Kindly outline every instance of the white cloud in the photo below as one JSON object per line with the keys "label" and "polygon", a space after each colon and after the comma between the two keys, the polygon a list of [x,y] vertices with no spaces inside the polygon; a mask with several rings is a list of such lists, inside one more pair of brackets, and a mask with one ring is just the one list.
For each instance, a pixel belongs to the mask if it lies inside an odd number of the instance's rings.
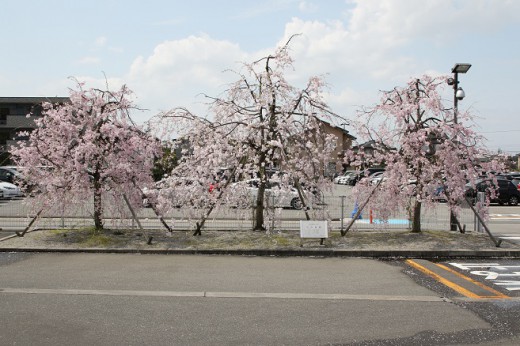
{"label": "white cloud", "polygon": [[[292,34],[303,34],[293,39],[290,49],[295,60],[295,71],[289,71],[289,79],[296,86],[303,86],[311,75],[324,75],[330,86],[330,94],[326,96],[334,111],[347,116],[353,115],[358,106],[373,104],[379,96],[378,90],[387,90],[396,85],[402,85],[412,77],[428,73],[439,75],[422,56],[413,51],[416,44],[446,46],[456,44],[460,37],[475,32],[485,32],[517,22],[520,3],[503,1],[495,9],[495,1],[483,0],[474,0],[470,3],[446,0],[425,0],[420,2],[401,0],[351,0],[346,20],[339,15],[336,21],[306,21],[295,17],[287,23],[277,45],[284,44]],[[152,53],[135,59],[125,79],[138,96],[140,106],[152,108],[147,116],[178,106],[185,106],[200,114],[204,112],[206,99],[198,93],[216,96],[225,91],[227,83],[236,79],[236,75],[221,72],[227,69],[236,70],[239,62],[250,62],[273,51],[273,47],[254,52],[244,52],[238,44],[229,41],[213,39],[207,35],[198,35],[179,40],[166,41],[157,45]],[[309,4],[301,1],[303,9]]]}
{"label": "white cloud", "polygon": [[[361,106],[371,99],[371,95],[367,95],[358,90],[347,86],[348,87],[339,88],[332,93],[328,94],[325,98],[328,103],[335,106],[335,112],[343,113],[342,109],[343,110]],[[347,116],[347,114],[340,114],[341,115]]]}
{"label": "white cloud", "polygon": [[[284,44],[292,34],[303,34],[292,41],[291,48],[295,62],[295,72],[291,74],[292,80],[301,83],[309,76],[325,74],[328,82],[332,85],[330,99],[332,106],[341,108],[354,103],[369,105],[377,100],[379,90],[387,90],[396,85],[401,85],[411,78],[427,73],[438,75],[442,73],[432,70],[432,61],[425,56],[420,47],[429,47],[426,51],[431,52],[437,48],[448,50],[462,40],[470,38],[476,33],[488,34],[492,31],[520,21],[520,2],[506,1],[475,0],[470,2],[447,0],[426,0],[422,1],[396,0],[356,0],[350,2],[351,7],[345,21],[339,19],[335,21],[305,21],[296,17],[286,24],[284,35],[277,44]],[[371,88],[373,96],[371,101],[368,96],[366,87]],[[354,89],[359,91],[354,94],[343,92]],[[448,65],[442,74],[450,71]]]}
{"label": "white cloud", "polygon": [[220,69],[219,71],[230,67],[230,62],[241,60],[244,54],[237,45],[226,41],[219,41],[211,39],[209,36],[191,36],[185,39],[174,41],[167,41],[160,44],[155,48],[153,54],[147,58],[141,57],[137,58],[132,64],[129,77],[134,78],[143,76],[169,80],[178,86],[187,83],[191,83],[195,81],[213,86],[221,82],[215,69]]}
{"label": "white cloud", "polygon": [[355,5],[350,14],[350,29],[353,35],[363,38],[371,37],[372,38],[379,37],[385,44],[398,46],[406,43],[414,39],[421,39],[450,42],[458,39],[460,35],[470,32],[488,32],[498,29],[511,22],[519,22],[520,2],[504,0],[473,0],[469,1],[435,0],[412,1],[406,0],[354,0],[350,3]]}
{"label": "white cloud", "polygon": [[241,51],[238,45],[227,41],[215,40],[206,35],[200,36],[191,36],[185,39],[173,41],[167,41],[158,45],[150,56],[135,59],[130,69],[128,77],[129,84],[145,103],[149,105],[155,105],[151,112],[155,114],[159,111],[181,106],[192,109],[196,112],[203,112],[204,108],[200,103],[205,102],[205,98],[196,94],[203,93],[214,96],[225,90],[226,84],[236,79],[236,75],[223,72],[227,69],[236,69],[235,62],[247,61],[245,52]]}

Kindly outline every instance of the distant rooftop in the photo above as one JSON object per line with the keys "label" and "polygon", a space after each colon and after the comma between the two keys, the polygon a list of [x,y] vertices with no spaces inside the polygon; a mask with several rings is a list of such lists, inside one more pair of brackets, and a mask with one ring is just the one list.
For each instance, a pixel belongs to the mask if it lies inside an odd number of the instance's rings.
{"label": "distant rooftop", "polygon": [[59,102],[69,102],[69,98],[67,97],[0,97],[0,104],[12,103],[16,103],[35,104],[43,102],[50,102],[54,103]]}

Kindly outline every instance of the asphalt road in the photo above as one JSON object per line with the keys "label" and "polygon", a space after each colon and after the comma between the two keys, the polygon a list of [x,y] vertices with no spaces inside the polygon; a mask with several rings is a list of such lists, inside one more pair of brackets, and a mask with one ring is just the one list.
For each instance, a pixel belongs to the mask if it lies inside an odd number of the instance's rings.
{"label": "asphalt road", "polygon": [[403,344],[420,345],[473,344],[479,342],[508,345],[518,341],[518,327],[519,299],[513,298],[493,300],[469,299],[402,261],[386,262],[368,259],[310,258],[285,258],[97,254],[0,254],[0,338],[2,345],[143,345],[331,345],[399,345]]}

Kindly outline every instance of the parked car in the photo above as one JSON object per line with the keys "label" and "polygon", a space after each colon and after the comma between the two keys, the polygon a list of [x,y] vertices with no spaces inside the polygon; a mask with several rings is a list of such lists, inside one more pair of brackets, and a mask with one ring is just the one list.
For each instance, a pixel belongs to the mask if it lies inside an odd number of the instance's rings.
{"label": "parked car", "polygon": [[[297,190],[293,187],[284,187],[275,181],[269,181],[265,188],[265,194],[266,204],[271,203],[274,199],[274,207],[281,208],[285,208],[302,209],[303,205],[300,198]],[[247,198],[250,202],[255,201],[258,194],[259,184],[260,183],[259,179],[250,179],[245,181],[234,183],[231,188],[236,190],[240,193],[238,189],[245,188],[247,192]]]}
{"label": "parked car", "polygon": [[516,186],[519,191],[520,189],[520,178],[515,178],[510,181]]}
{"label": "parked car", "polygon": [[10,198],[23,197],[23,193],[19,187],[11,183],[3,181],[1,181],[0,184],[0,189],[2,192],[2,198]]}
{"label": "parked car", "polygon": [[387,179],[384,176],[384,171],[379,171],[381,172],[376,172],[371,175],[370,178],[370,183],[373,185],[375,185],[379,183],[379,181]]}
{"label": "parked car", "polygon": [[[17,166],[0,166],[0,181],[8,182],[14,184],[23,188],[26,193],[34,194],[40,191],[40,187],[36,184],[27,180],[23,172],[23,167]],[[48,166],[38,166],[37,168],[44,173],[51,174],[53,168]]]}
{"label": "parked car", "polygon": [[366,170],[362,170],[350,176],[349,177],[347,184],[353,186],[355,186],[359,181],[365,177],[365,172],[367,172],[367,177],[371,177],[374,173],[379,172],[383,172],[386,170],[383,168],[369,168]]}
{"label": "parked car", "polygon": [[0,181],[9,182],[7,183],[12,183],[17,179],[21,179],[21,175],[16,169],[16,168],[9,166],[4,166],[0,167]]}
{"label": "parked car", "polygon": [[[185,206],[197,207],[200,206],[200,201],[191,200],[186,193],[186,189],[199,189],[203,186],[201,184],[191,179],[180,178],[175,180],[170,181],[166,179],[163,179],[156,182],[153,187],[145,187],[142,189],[143,195],[143,207],[150,207],[157,202],[158,194],[159,196],[161,190],[168,190],[168,198],[172,200],[172,205],[178,208]],[[215,187],[208,186],[208,190],[212,191]]]}
{"label": "parked car", "polygon": [[347,171],[333,179],[335,184],[346,185],[348,184],[349,177],[354,174],[358,174],[360,172],[356,171]]}
{"label": "parked car", "polygon": [[504,173],[499,175],[498,178],[503,179],[511,180],[516,179],[520,179],[520,172],[507,172],[509,173]]}
{"label": "parked car", "polygon": [[497,203],[501,205],[508,204],[514,206],[518,205],[520,201],[520,192],[517,187],[510,180],[504,179],[497,179],[498,186],[494,186],[493,180],[487,179],[476,182],[475,189],[469,185],[470,184],[466,185],[466,196],[469,197],[475,204],[477,197],[477,192],[486,192],[490,188],[497,188],[497,193],[496,197],[490,200],[491,203]]}

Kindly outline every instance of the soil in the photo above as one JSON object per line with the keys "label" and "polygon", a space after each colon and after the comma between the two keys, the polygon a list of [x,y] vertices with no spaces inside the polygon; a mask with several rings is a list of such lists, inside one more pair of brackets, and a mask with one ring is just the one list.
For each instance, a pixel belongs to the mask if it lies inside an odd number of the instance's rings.
{"label": "soil", "polygon": [[[412,233],[408,230],[351,231],[344,236],[337,232],[332,232],[322,243],[320,239],[301,239],[298,231],[278,231],[270,233],[247,231],[202,231],[202,236],[193,236],[193,231],[175,231],[171,233],[163,230],[150,230],[142,231],[134,229],[126,230],[111,230],[95,231],[91,229],[48,230],[39,229],[26,233],[23,237],[15,236],[0,239],[0,248],[5,249],[27,248],[78,249],[143,249],[166,250],[170,249],[209,250],[213,249],[230,250],[242,249],[246,250],[259,249],[275,250],[280,249],[325,248],[353,250],[496,250],[497,248],[493,242],[487,235],[473,232],[464,234],[458,232],[442,231],[424,231],[420,233]],[[499,249],[518,249],[519,245],[503,242]]]}

